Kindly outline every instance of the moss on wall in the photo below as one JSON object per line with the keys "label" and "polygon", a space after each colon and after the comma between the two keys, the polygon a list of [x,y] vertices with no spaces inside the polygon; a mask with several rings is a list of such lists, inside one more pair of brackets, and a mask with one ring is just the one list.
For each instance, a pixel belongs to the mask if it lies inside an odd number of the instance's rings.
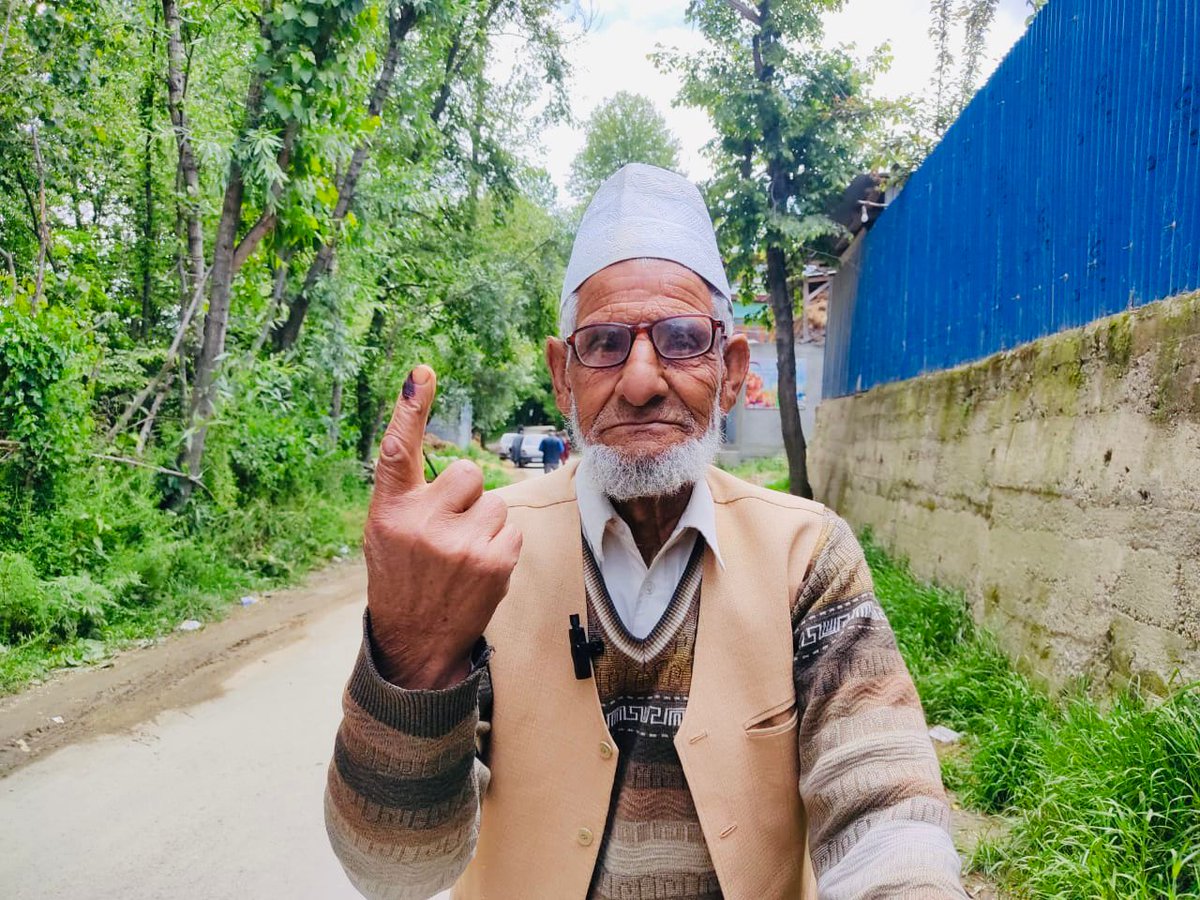
{"label": "moss on wall", "polygon": [[910,557],[916,572],[964,589],[981,617],[995,627],[1011,656],[1057,685],[1083,675],[1100,684],[1120,685],[1133,679],[1155,690],[1178,672],[1200,675],[1200,477],[1200,297],[1200,291],[1153,303],[965,365],[822,403],[810,458],[817,494],[857,525],[871,525],[890,547]]}

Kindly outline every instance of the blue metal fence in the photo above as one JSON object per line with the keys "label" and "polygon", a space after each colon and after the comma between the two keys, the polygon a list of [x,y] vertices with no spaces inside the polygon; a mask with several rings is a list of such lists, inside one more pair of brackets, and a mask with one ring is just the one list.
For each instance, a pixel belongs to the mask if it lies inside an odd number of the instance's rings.
{"label": "blue metal fence", "polygon": [[824,386],[825,397],[837,396],[967,362],[1132,307],[1200,287],[1200,0],[1052,0],[855,252],[858,266],[831,304]]}

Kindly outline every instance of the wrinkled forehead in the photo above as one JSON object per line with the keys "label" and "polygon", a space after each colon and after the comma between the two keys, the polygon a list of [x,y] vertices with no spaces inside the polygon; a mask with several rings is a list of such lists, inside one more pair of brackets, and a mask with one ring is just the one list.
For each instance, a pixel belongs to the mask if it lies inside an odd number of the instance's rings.
{"label": "wrinkled forehead", "polygon": [[647,321],[669,315],[693,313],[711,315],[713,311],[712,288],[705,279],[687,267],[673,261],[654,258],[641,258],[615,263],[590,276],[580,287],[577,322],[582,325],[589,321]]}

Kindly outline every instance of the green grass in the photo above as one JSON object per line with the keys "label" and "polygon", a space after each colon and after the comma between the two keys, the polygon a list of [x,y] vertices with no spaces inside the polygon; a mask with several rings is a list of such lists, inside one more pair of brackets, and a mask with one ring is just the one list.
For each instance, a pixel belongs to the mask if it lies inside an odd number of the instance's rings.
{"label": "green grass", "polygon": [[744,460],[734,465],[723,465],[722,468],[741,479],[776,490],[787,492],[789,483],[787,461],[785,456],[777,456]]}
{"label": "green grass", "polygon": [[1200,693],[1194,688],[1180,690],[1164,701],[1144,699],[1131,691],[1102,706],[1078,689],[1053,698],[1013,668],[988,632],[975,626],[962,595],[920,582],[875,544],[868,533],[863,542],[878,590],[931,721],[966,732],[965,754],[945,763],[946,782],[968,806],[1007,816],[1014,825],[1004,838],[980,846],[972,863],[1018,897],[1090,900],[1138,898],[1200,898]]}
{"label": "green grass", "polygon": [[[496,455],[473,444],[464,449],[450,444],[445,444],[427,452],[427,460],[433,464],[437,472],[441,472],[456,459],[463,458],[473,461],[480,467],[484,475],[484,489],[489,490],[510,484],[512,480]],[[427,466],[426,478],[432,475]]]}

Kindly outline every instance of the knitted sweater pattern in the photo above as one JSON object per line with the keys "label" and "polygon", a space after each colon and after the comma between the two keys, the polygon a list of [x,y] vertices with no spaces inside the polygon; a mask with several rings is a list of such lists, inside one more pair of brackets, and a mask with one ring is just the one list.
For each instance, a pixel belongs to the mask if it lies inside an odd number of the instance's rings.
{"label": "knitted sweater pattern", "polygon": [[589,893],[591,900],[658,900],[664,898],[719,900],[722,895],[698,817],[673,741],[686,709],[690,689],[700,602],[704,541],[699,539],[668,607],[654,629],[641,641],[629,634],[619,618],[590,550],[584,545],[584,575],[590,636],[602,638],[606,651],[593,663],[596,688],[607,726],[620,755],[607,826]]}

